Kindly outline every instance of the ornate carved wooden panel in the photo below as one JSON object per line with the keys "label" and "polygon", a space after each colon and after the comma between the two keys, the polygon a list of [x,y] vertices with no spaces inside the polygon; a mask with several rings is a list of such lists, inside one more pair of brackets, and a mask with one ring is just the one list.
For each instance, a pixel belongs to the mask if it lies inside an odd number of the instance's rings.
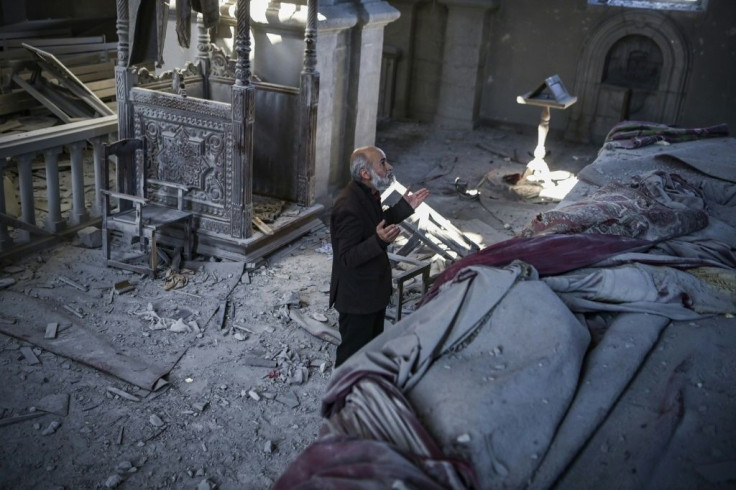
{"label": "ornate carved wooden panel", "polygon": [[[187,196],[188,208],[195,212],[197,229],[231,235],[231,218],[242,213],[242,209],[233,209],[233,175],[237,173],[233,167],[233,128],[230,105],[201,99],[196,99],[138,88],[131,90],[136,137],[147,139],[150,178],[183,184],[191,188]],[[175,205],[175,198],[162,190],[158,190],[158,194],[151,194],[153,199]]]}

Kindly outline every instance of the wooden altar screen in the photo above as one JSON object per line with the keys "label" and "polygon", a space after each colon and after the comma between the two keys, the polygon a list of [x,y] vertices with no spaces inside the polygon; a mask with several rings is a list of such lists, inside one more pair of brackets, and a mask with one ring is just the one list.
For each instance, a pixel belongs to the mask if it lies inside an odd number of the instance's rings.
{"label": "wooden altar screen", "polygon": [[[128,0],[118,0],[118,65],[115,70],[118,97],[119,137],[147,138],[150,177],[183,184],[192,189],[187,195],[186,208],[194,213],[198,251],[220,256],[239,258],[259,256],[315,226],[317,214],[323,207],[314,204],[314,181],[316,121],[319,75],[316,71],[316,28],[317,0],[309,0],[303,66],[299,87],[290,87],[251,81],[250,0],[238,0],[235,46],[236,61],[232,61],[219,50],[211,46],[206,31],[200,28],[198,65],[189,64],[182,74],[186,93],[176,93],[160,79],[149,76],[146,71],[128,68]],[[300,208],[297,217],[273,226],[273,237],[252,229],[254,194],[280,199]],[[134,165],[122,161],[117,184],[123,189],[135,185]],[[152,199],[174,206],[174,197],[160,190]]]}

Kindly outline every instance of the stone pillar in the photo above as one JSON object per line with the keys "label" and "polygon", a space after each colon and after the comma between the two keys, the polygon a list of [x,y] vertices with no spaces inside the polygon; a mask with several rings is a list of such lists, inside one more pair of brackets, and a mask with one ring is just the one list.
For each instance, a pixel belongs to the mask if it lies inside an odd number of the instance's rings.
{"label": "stone pillar", "polygon": [[341,187],[345,183],[340,177],[340,171],[348,165],[344,158],[345,136],[345,103],[349,77],[347,72],[349,64],[348,42],[349,30],[356,25],[358,18],[354,8],[349,4],[325,5],[328,1],[322,0],[320,4],[319,13],[321,17],[318,21],[317,50],[317,70],[320,76],[319,85],[319,104],[317,112],[317,131],[315,147],[315,196],[318,202],[327,205],[331,204],[331,188]]}
{"label": "stone pillar", "polygon": [[[9,250],[13,244],[13,240],[8,231],[7,225],[0,221],[0,251]],[[5,163],[0,161],[0,213],[6,214],[6,199],[5,194],[4,175]]]}
{"label": "stone pillar", "polygon": [[107,137],[99,137],[91,139],[91,142],[93,146],[93,158],[95,185],[95,200],[93,206],[93,212],[99,216],[102,212],[101,189],[109,187],[109,182],[104,182],[105,176],[106,174],[104,166],[107,162],[104,162],[104,149],[103,144]]}
{"label": "stone pillar", "polygon": [[48,214],[45,225],[47,230],[54,233],[58,232],[65,227],[65,222],[61,215],[58,158],[61,148],[57,148],[48,149],[44,151],[46,171],[47,203],[48,201]]}
{"label": "stone pillar", "polygon": [[446,27],[438,106],[434,123],[450,129],[467,130],[475,128],[478,116],[484,64],[484,51],[483,46],[486,36],[485,32],[487,11],[498,6],[497,0],[441,0],[448,8],[448,17]]}
{"label": "stone pillar", "polygon": [[83,151],[87,142],[77,142],[69,146],[71,161],[72,196],[73,202],[70,222],[76,225],[81,224],[89,219],[89,215],[86,209],[85,200],[84,178],[83,157]]}
{"label": "stone pillar", "polygon": [[[35,214],[35,202],[33,190],[32,173],[32,164],[35,154],[31,153],[15,157],[18,166],[18,170],[21,210],[21,221],[31,225],[36,225]],[[30,233],[25,230],[18,230],[18,235],[22,241],[28,241],[30,238]]]}
{"label": "stone pillar", "polygon": [[400,12],[386,2],[366,0],[357,4],[358,14],[358,23],[352,33],[350,58],[350,80],[347,96],[346,142],[348,146],[344,149],[343,162],[347,162],[350,154],[355,147],[374,144],[380,84],[384,29],[387,24],[399,18]]}

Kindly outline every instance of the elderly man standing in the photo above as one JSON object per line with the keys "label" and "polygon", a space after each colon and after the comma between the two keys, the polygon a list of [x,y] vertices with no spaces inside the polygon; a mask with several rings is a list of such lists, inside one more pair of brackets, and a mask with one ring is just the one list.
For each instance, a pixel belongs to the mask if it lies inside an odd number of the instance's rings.
{"label": "elderly man standing", "polygon": [[334,305],[339,314],[339,328],[342,340],[337,349],[336,367],[374,338],[383,332],[384,316],[392,292],[391,269],[386,248],[398,237],[400,230],[397,224],[412,214],[430,193],[424,188],[414,193],[408,192],[393,206],[384,210],[381,205],[380,191],[386,190],[393,180],[392,166],[388,163],[384,152],[376,146],[357,148],[352,154],[350,160],[352,180],[335,200],[331,216],[331,233],[334,258],[332,268],[330,294],[330,306]]}

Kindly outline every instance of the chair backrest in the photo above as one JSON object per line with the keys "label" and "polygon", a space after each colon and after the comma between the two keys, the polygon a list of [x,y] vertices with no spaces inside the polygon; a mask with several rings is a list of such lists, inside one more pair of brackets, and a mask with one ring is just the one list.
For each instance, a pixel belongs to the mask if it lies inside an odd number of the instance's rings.
{"label": "chair backrest", "polygon": [[[104,185],[107,186],[109,182],[109,157],[114,154],[117,158],[117,179],[118,191],[131,195],[135,195],[141,197],[146,197],[145,193],[146,185],[145,159],[146,151],[146,143],[145,139],[128,138],[126,139],[121,139],[112,143],[103,145],[105,162],[104,169]],[[136,151],[142,151],[142,155],[137,158]],[[138,177],[136,186],[136,176]],[[136,170],[132,171],[135,166]]]}

